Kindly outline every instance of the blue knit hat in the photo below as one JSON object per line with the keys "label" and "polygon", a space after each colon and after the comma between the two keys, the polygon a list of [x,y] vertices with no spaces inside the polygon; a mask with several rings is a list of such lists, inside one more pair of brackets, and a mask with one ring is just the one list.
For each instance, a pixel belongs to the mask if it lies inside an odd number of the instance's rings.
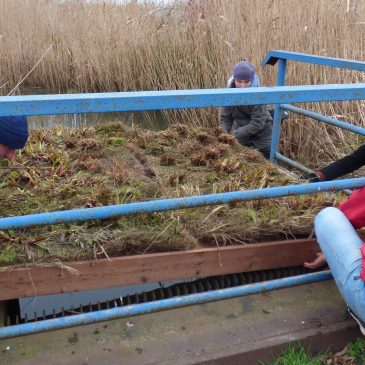
{"label": "blue knit hat", "polygon": [[253,78],[256,71],[255,67],[251,64],[245,59],[244,60],[237,64],[233,67],[233,76],[234,80],[247,80],[252,81]]}
{"label": "blue knit hat", "polygon": [[18,117],[0,117],[0,144],[4,145],[12,149],[20,149],[24,147],[27,141],[29,135],[27,118],[24,116],[20,116]]}

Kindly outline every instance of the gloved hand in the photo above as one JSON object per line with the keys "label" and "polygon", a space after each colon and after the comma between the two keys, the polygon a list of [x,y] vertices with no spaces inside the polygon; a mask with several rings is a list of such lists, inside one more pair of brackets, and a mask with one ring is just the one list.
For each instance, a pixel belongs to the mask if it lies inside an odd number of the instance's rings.
{"label": "gloved hand", "polygon": [[[283,121],[287,119],[288,119],[288,112],[285,110],[281,110],[281,121]],[[274,110],[273,108],[268,110],[273,120],[274,118]]]}
{"label": "gloved hand", "polygon": [[236,138],[239,139],[243,140],[247,138],[247,136],[245,132],[245,127],[241,127],[237,129],[233,132],[233,133]]}
{"label": "gloved hand", "polygon": [[301,178],[305,180],[309,180],[310,183],[320,182],[321,180],[319,176],[315,173],[314,172],[312,173],[306,174],[301,176]]}

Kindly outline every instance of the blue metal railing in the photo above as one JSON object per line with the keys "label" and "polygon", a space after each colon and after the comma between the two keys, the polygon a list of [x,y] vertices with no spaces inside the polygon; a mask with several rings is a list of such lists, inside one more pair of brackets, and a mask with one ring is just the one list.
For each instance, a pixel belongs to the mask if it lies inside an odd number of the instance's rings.
{"label": "blue metal railing", "polygon": [[[262,104],[276,104],[274,119],[274,125],[272,149],[276,159],[291,161],[277,152],[280,134],[280,120],[278,111],[285,102],[302,102],[337,100],[365,100],[365,84],[334,85],[300,86],[283,86],[240,89],[216,89],[157,91],[60,95],[48,95],[0,97],[0,115],[24,115],[124,111],[186,108]],[[41,225],[109,218],[125,215],[168,210],[181,209],[255,199],[263,199],[295,194],[305,194],[328,190],[337,190],[356,187],[365,185],[363,179],[346,179],[341,182],[337,181],[315,185],[302,185],[254,190],[242,192],[225,193],[186,198],[161,200],[88,209],[80,209],[6,218],[0,218],[0,229],[22,228],[34,225]],[[282,84],[285,80],[285,62],[279,60],[278,83]],[[365,129],[356,126],[356,132],[365,133]]]}
{"label": "blue metal railing", "polygon": [[[195,108],[242,105],[275,104],[294,102],[304,103],[309,102],[315,102],[349,100],[365,100],[365,83],[361,84],[347,84],[265,87],[240,89],[232,88],[217,89],[183,90],[153,91],[105,93],[71,94],[16,96],[6,96],[0,97],[0,116],[67,114],[98,112],[125,112],[170,109]],[[283,78],[284,70],[280,74]]]}
{"label": "blue metal railing", "polygon": [[365,128],[364,128],[344,122],[336,119],[321,115],[321,114],[301,108],[288,104],[280,104],[280,108],[286,110],[302,115],[306,116],[319,121],[338,127],[342,129],[346,130],[365,136]]}
{"label": "blue metal railing", "polygon": [[330,67],[341,68],[360,71],[365,71],[365,62],[353,60],[344,59],[327,57],[293,52],[284,51],[280,50],[270,50],[262,62],[262,65],[275,65],[280,59],[301,62],[311,64],[321,65]]}
{"label": "blue metal railing", "polygon": [[186,306],[207,303],[219,300],[229,299],[263,292],[327,280],[332,278],[330,271],[323,271],[291,277],[278,279],[269,281],[223,289],[175,297],[156,301],[125,306],[102,310],[65,317],[21,324],[8,327],[0,328],[0,339],[26,335],[48,331],[95,323],[157,312],[170,309],[180,308]]}
{"label": "blue metal railing", "polygon": [[245,191],[240,191],[179,198],[147,201],[117,205],[84,209],[78,209],[11,217],[0,219],[0,230],[31,227],[37,225],[45,225],[74,222],[81,222],[89,220],[108,219],[128,215],[141,214],[199,207],[206,206],[261,199],[269,199],[287,196],[308,194],[334,190],[340,190],[348,188],[357,188],[365,186],[365,176],[364,178],[346,179],[338,181],[332,181],[309,184],[292,185],[279,187],[275,187]]}
{"label": "blue metal railing", "polygon": [[[271,50],[266,56],[262,62],[261,66],[270,65],[274,65],[278,62],[277,81],[277,85],[283,86],[285,84],[286,68],[287,61],[293,61],[345,69],[354,70],[365,72],[365,62],[359,61],[327,57],[277,50]],[[340,121],[336,119],[327,117],[320,114],[287,104],[275,104],[271,150],[269,159],[273,162],[280,160],[306,173],[313,171],[304,166],[278,153],[280,139],[281,121],[281,109],[286,110],[309,117],[313,119],[333,125],[340,128],[345,129],[358,134],[365,135],[365,128],[356,126]],[[334,101],[333,98],[327,101]],[[295,102],[293,99],[291,102]]]}
{"label": "blue metal railing", "polygon": [[[287,60],[365,71],[365,63],[361,62],[335,59],[282,51],[271,51],[266,57],[263,64],[278,64],[277,86],[242,89],[215,89],[193,90],[153,91],[142,92],[23,96],[0,97],[0,116],[63,114],[97,112],[133,111],[170,109],[263,104],[275,104],[274,123],[271,154],[271,161],[281,160],[291,164],[305,171],[312,171],[277,152],[280,139],[280,110],[284,109],[306,115],[318,120],[364,135],[365,129],[311,112],[288,104],[294,102],[298,103],[346,100],[365,100],[365,84],[355,84],[303,86],[285,86],[286,65]],[[29,226],[70,222],[78,222],[93,219],[104,219],[125,215],[146,213],[236,202],[257,199],[263,199],[294,195],[314,193],[322,191],[361,187],[365,185],[365,178],[357,178],[311,184],[304,184],[199,196],[141,202],[87,209],[80,209],[4,218],[0,218],[0,229],[24,228]],[[170,300],[137,305],[47,321],[43,323],[31,323],[0,329],[0,338],[5,338],[44,331],[145,313],[242,295],[320,280],[327,280],[331,275],[327,272],[303,275],[297,278],[291,278],[218,291],[213,293],[195,294],[180,298],[174,298]]]}

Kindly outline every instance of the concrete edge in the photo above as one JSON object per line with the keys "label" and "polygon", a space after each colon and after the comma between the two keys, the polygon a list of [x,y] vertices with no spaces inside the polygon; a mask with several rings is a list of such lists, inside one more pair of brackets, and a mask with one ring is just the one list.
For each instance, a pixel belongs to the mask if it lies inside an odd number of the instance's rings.
{"label": "concrete edge", "polygon": [[[269,337],[251,344],[244,344],[220,350],[214,353],[204,354],[194,360],[190,357],[177,360],[174,365],[248,365],[253,364],[257,365],[261,361],[270,362],[291,344],[295,346],[299,344],[314,354],[329,351],[339,351],[348,343],[362,335],[356,323],[351,318],[325,327],[312,328],[282,336],[276,337]],[[168,365],[164,361],[158,365]]]}

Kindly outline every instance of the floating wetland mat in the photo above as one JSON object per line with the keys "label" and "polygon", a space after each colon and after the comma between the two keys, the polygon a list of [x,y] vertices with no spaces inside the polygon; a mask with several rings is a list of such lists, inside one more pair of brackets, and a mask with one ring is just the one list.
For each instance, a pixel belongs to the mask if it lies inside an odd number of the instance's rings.
{"label": "floating wetland mat", "polygon": [[[80,208],[88,208],[158,199],[172,198],[296,184],[300,181],[281,172],[257,151],[240,146],[231,135],[224,134],[220,128],[192,128],[182,124],[174,125],[161,132],[150,132],[113,123],[99,127],[74,130],[57,128],[45,131],[32,131],[28,145],[13,162],[1,161],[0,213],[5,217]],[[62,224],[17,230],[0,231],[0,265],[4,267],[22,267],[32,265],[57,264],[73,261],[103,259],[119,256],[186,250],[197,248],[247,244],[273,240],[279,240],[306,237],[312,230],[314,216],[322,207],[335,205],[342,198],[340,193],[321,193],[317,194],[270,199],[166,212],[126,216],[117,219],[71,224]]]}

